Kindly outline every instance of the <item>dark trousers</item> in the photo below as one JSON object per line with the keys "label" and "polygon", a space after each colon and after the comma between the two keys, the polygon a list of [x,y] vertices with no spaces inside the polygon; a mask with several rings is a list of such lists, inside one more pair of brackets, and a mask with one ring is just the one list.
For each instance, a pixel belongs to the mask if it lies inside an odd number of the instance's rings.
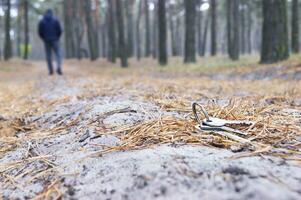
{"label": "dark trousers", "polygon": [[44,42],[45,44],[46,58],[48,66],[49,73],[53,73],[52,56],[52,51],[54,52],[57,64],[57,71],[60,72],[61,72],[61,68],[62,58],[61,52],[59,44],[59,41],[52,41],[50,42]]}

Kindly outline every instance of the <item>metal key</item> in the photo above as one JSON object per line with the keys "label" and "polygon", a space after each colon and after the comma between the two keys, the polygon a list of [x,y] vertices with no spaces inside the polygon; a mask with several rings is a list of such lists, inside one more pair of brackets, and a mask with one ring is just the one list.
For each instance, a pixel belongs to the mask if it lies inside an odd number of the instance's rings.
{"label": "metal key", "polygon": [[[222,131],[234,133],[243,135],[247,135],[247,134],[239,130],[228,127],[225,125],[252,125],[255,123],[251,121],[230,120],[226,120],[218,118],[210,117],[206,110],[200,105],[196,103],[193,103],[192,105],[192,109],[195,117],[199,124],[195,127],[201,130],[208,131]],[[205,117],[205,119],[201,120],[200,119],[198,115],[196,110],[196,106],[199,106],[201,109]]]}
{"label": "metal key", "polygon": [[223,131],[227,132],[234,133],[242,135],[247,135],[247,134],[239,130],[235,129],[225,126],[209,126],[206,124],[202,123],[196,126],[196,128],[200,130],[207,131]]}
{"label": "metal key", "polygon": [[218,127],[229,125],[253,125],[254,123],[255,122],[244,120],[227,120],[218,118],[210,117],[209,116],[209,120],[205,119],[204,118],[203,123],[209,126]]}
{"label": "metal key", "polygon": [[[235,141],[237,141],[243,143],[250,143],[251,141],[247,139],[241,137],[234,134],[232,134],[228,131],[225,131],[220,129],[216,127],[213,127],[205,126],[201,124],[194,127],[198,130],[205,131],[212,131],[222,136],[227,137]],[[245,135],[244,133],[243,135]]]}

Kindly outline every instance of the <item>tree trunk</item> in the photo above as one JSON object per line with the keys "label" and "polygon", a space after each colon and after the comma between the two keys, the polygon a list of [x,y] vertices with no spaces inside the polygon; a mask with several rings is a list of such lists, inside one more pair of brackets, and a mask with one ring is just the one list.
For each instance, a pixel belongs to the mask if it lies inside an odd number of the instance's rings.
{"label": "tree trunk", "polygon": [[152,25],[153,29],[152,34],[152,41],[153,39],[152,45],[153,43],[152,48],[152,56],[154,59],[157,58],[158,50],[158,13],[157,15],[158,11],[158,7],[157,2],[154,2],[154,6],[155,6],[153,13],[153,21]]}
{"label": "tree trunk", "polygon": [[102,25],[101,32],[102,48],[102,57],[105,58],[107,57],[107,38],[106,40],[107,36],[107,22],[106,24],[107,19],[105,19],[105,21]]}
{"label": "tree trunk", "polygon": [[143,7],[142,1],[139,1],[138,10],[136,22],[136,46],[137,60],[140,60],[141,56],[141,38],[140,29],[140,25],[142,10],[142,5]]}
{"label": "tree trunk", "polygon": [[167,36],[166,17],[166,9],[165,0],[158,0],[158,33],[159,51],[159,64],[162,65],[166,65],[168,61],[167,52]]}
{"label": "tree trunk", "polygon": [[283,60],[287,59],[289,57],[288,40],[287,16],[287,0],[266,0],[262,1],[263,5],[263,24],[261,56],[261,63],[272,63]]}
{"label": "tree trunk", "polygon": [[177,43],[178,41],[176,39],[175,26],[172,14],[170,14],[169,19],[170,30],[171,36],[171,44],[172,56],[176,56],[178,55],[177,52]]}
{"label": "tree trunk", "polygon": [[80,15],[80,8],[79,1],[74,1],[72,11],[72,17],[75,22],[76,23],[72,23],[72,30],[74,33],[74,37],[72,37],[75,41],[75,49],[74,49],[77,59],[81,59],[82,58],[81,53],[81,33],[83,31],[82,28],[83,24]]}
{"label": "tree trunk", "polygon": [[23,10],[22,5],[23,7],[22,2],[24,5],[24,2],[20,1],[17,3],[18,13],[17,20],[16,33],[17,37],[16,40],[17,38],[16,48],[17,52],[17,56],[21,58],[22,57],[21,46],[22,42],[21,40],[22,20],[24,16],[22,16]]}
{"label": "tree trunk", "polygon": [[87,32],[89,47],[90,54],[90,58],[91,60],[95,60],[98,58],[99,54],[99,49],[98,45],[99,45],[97,33],[97,29],[95,27],[95,23],[93,19],[91,8],[92,8],[91,1],[92,0],[85,0],[85,11],[87,28]]}
{"label": "tree trunk", "polygon": [[118,0],[116,0],[116,9],[118,25],[118,30],[119,48],[120,53],[119,51],[121,61],[121,65],[122,67],[126,67],[128,66],[127,57],[127,49],[125,41],[124,30],[123,12],[123,8],[122,1]]}
{"label": "tree trunk", "polygon": [[114,12],[114,8],[113,1],[111,0],[107,0],[108,6],[108,35],[109,43],[108,60],[114,63],[116,62],[116,45],[115,28]]}
{"label": "tree trunk", "polygon": [[232,59],[234,60],[238,60],[239,58],[239,31],[240,33],[239,26],[239,5],[240,0],[233,0],[233,41],[232,39],[233,47],[233,54]]}
{"label": "tree trunk", "polygon": [[100,24],[99,20],[100,16],[99,13],[100,2],[97,0],[91,0],[92,16],[93,30],[94,44],[96,59],[99,58],[100,54],[100,44],[99,40],[100,30]]}
{"label": "tree trunk", "polygon": [[[197,34],[198,38],[197,47],[199,56],[203,55],[202,54],[202,42],[203,44],[202,38],[203,38],[202,34],[203,24],[203,15],[202,11],[198,10],[197,21]],[[201,7],[202,3],[203,2],[199,1],[198,7]]]}
{"label": "tree trunk", "polygon": [[177,17],[176,20],[176,25],[175,30],[176,28],[175,33],[176,31],[175,36],[175,40],[176,42],[175,41],[176,46],[177,56],[181,55],[182,49],[183,49],[182,46],[182,42],[181,21],[180,17]]}
{"label": "tree trunk", "polygon": [[28,0],[24,0],[24,57],[22,57],[26,60],[28,59],[29,43],[29,32],[28,15]]}
{"label": "tree trunk", "polygon": [[134,35],[133,28],[134,30],[133,14],[133,10],[134,0],[126,0],[126,7],[127,25],[127,46],[128,56],[131,57],[133,56],[134,52]]}
{"label": "tree trunk", "polygon": [[178,17],[177,15],[178,15],[176,6],[173,4],[169,4],[169,16],[168,14],[169,25],[171,40],[170,44],[171,50],[171,55],[174,56],[178,56],[178,51],[177,46],[179,42],[176,37],[177,32],[176,31],[176,27],[177,25],[175,24]]}
{"label": "tree trunk", "polygon": [[[197,39],[198,37],[197,45],[197,49],[199,56],[202,56],[203,40],[203,12],[199,9],[197,9]],[[202,6],[203,2],[204,1],[200,0],[198,2],[198,8],[200,8]]]}
{"label": "tree trunk", "polygon": [[187,63],[191,63],[196,62],[196,58],[195,43],[195,29],[196,9],[196,0],[185,0],[185,55],[184,62]]}
{"label": "tree trunk", "polygon": [[217,35],[216,31],[217,25],[217,18],[216,14],[217,4],[216,0],[211,0],[211,56],[215,56],[217,52]]}
{"label": "tree trunk", "polygon": [[[2,59],[2,53],[3,55],[2,50],[3,50],[2,47],[2,41],[0,38],[0,62]],[[3,30],[2,21],[2,17],[0,14],[0,26],[1,30]]]}
{"label": "tree trunk", "polygon": [[6,4],[5,19],[5,33],[4,50],[4,58],[6,61],[10,59],[12,56],[12,44],[10,35],[11,25],[11,2],[10,0],[6,0]]}
{"label": "tree trunk", "polygon": [[227,49],[228,55],[231,55],[232,51],[231,50],[231,35],[232,19],[232,4],[231,0],[227,0],[226,5],[227,9],[226,14],[227,12],[227,27],[226,25],[227,29]]}
{"label": "tree trunk", "polygon": [[247,45],[248,53],[251,54],[252,52],[252,25],[253,21],[252,20],[252,7],[251,2],[247,1]]}
{"label": "tree trunk", "polygon": [[210,18],[207,14],[205,21],[205,26],[203,31],[204,31],[202,35],[203,36],[202,41],[201,48],[201,52],[200,56],[205,56],[206,52],[207,41],[208,29],[209,24],[210,20]]}
{"label": "tree trunk", "polygon": [[292,16],[291,23],[292,28],[291,33],[291,42],[292,42],[291,46],[292,50],[294,53],[298,53],[299,51],[299,7],[298,0],[293,0],[292,3]]}
{"label": "tree trunk", "polygon": [[227,17],[228,45],[228,51],[229,57],[233,60],[238,60],[239,58],[239,12],[239,0],[227,0]]}
{"label": "tree trunk", "polygon": [[145,18],[145,56],[148,57],[149,57],[151,53],[151,49],[150,42],[151,44],[150,37],[150,20],[149,11],[148,0],[144,0],[144,4]]}
{"label": "tree trunk", "polygon": [[65,40],[65,44],[66,58],[70,58],[74,57],[74,53],[75,45],[73,39],[72,22],[72,8],[70,5],[70,0],[65,0],[63,1],[64,13],[64,18]]}
{"label": "tree trunk", "polygon": [[240,49],[242,54],[245,54],[246,52],[246,36],[245,38],[246,32],[246,16],[245,18],[247,10],[246,11],[246,6],[243,2],[241,5],[242,10],[241,8],[240,11],[240,28],[241,26],[240,33]]}

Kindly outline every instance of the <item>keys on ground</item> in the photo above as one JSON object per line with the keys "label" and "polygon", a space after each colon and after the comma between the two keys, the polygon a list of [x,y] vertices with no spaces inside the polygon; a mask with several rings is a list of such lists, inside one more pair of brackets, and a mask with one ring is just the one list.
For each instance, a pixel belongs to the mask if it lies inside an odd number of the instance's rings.
{"label": "keys on ground", "polygon": [[[212,117],[210,117],[204,107],[196,103],[193,103],[192,106],[192,110],[195,117],[199,124],[199,125],[196,126],[196,128],[203,131],[222,132],[234,133],[242,135],[247,135],[247,133],[241,131],[227,126],[228,125],[240,125],[249,126],[254,124],[255,123],[251,121],[241,120],[228,120]],[[196,106],[200,107],[205,117],[205,119],[201,120],[200,119],[197,113]]]}
{"label": "keys on ground", "polygon": [[205,119],[204,118],[203,123],[209,126],[216,127],[220,127],[228,125],[251,125],[255,123],[251,121],[234,120],[227,120],[218,118],[210,117],[209,116],[209,120]]}
{"label": "keys on ground", "polygon": [[215,132],[218,131],[222,131],[227,132],[234,133],[242,135],[246,135],[248,134],[239,130],[235,129],[225,126],[212,126],[208,125],[203,122],[203,123],[200,124],[195,127],[198,129],[204,131],[211,131]]}

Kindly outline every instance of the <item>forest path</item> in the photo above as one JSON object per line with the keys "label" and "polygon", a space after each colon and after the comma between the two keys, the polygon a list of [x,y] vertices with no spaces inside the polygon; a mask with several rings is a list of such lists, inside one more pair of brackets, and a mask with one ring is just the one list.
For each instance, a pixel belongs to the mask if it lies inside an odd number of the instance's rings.
{"label": "forest path", "polygon": [[[107,68],[96,68],[87,62],[68,61],[64,67],[65,76],[47,76],[45,64],[39,62],[31,63],[26,69],[18,67],[1,73],[0,87],[1,117],[0,122],[1,128],[1,136],[0,167],[0,194],[2,198],[23,199],[35,197],[41,198],[62,196],[67,199],[222,199],[300,199],[301,170],[300,163],[285,157],[262,154],[258,156],[228,159],[239,154],[229,151],[232,142],[227,139],[210,135],[202,135],[193,131],[189,132],[188,136],[183,133],[191,129],[193,123],[187,116],[190,112],[190,103],[195,100],[203,102],[211,111],[219,107],[222,116],[225,110],[238,117],[250,117],[250,105],[263,106],[267,109],[278,109],[277,114],[269,113],[271,119],[287,120],[287,125],[294,122],[285,112],[294,112],[296,123],[300,118],[300,103],[299,82],[288,80],[265,80],[253,81],[231,80],[217,81],[209,77],[187,77],[164,72],[150,73],[142,70]],[[128,131],[115,132],[123,127],[127,128],[131,125],[142,126],[144,131],[135,132],[139,137],[126,140],[122,135]],[[124,140],[130,143],[119,150],[106,153],[107,147],[124,144]],[[271,137],[267,131],[262,137],[262,142],[268,141],[272,142],[278,133],[272,133]],[[295,136],[294,124],[286,126],[291,133],[290,142]],[[150,127],[145,125],[149,121],[161,122],[162,126],[154,124]],[[211,106],[210,99],[215,99],[215,107]],[[175,132],[173,140],[169,138],[170,132]],[[153,126],[157,135],[151,136]],[[180,125],[175,123],[184,121],[188,123]],[[278,124],[270,124],[276,129]],[[161,136],[156,129],[162,130]],[[272,88],[276,83],[280,87]],[[166,133],[160,128],[167,129]]]}

